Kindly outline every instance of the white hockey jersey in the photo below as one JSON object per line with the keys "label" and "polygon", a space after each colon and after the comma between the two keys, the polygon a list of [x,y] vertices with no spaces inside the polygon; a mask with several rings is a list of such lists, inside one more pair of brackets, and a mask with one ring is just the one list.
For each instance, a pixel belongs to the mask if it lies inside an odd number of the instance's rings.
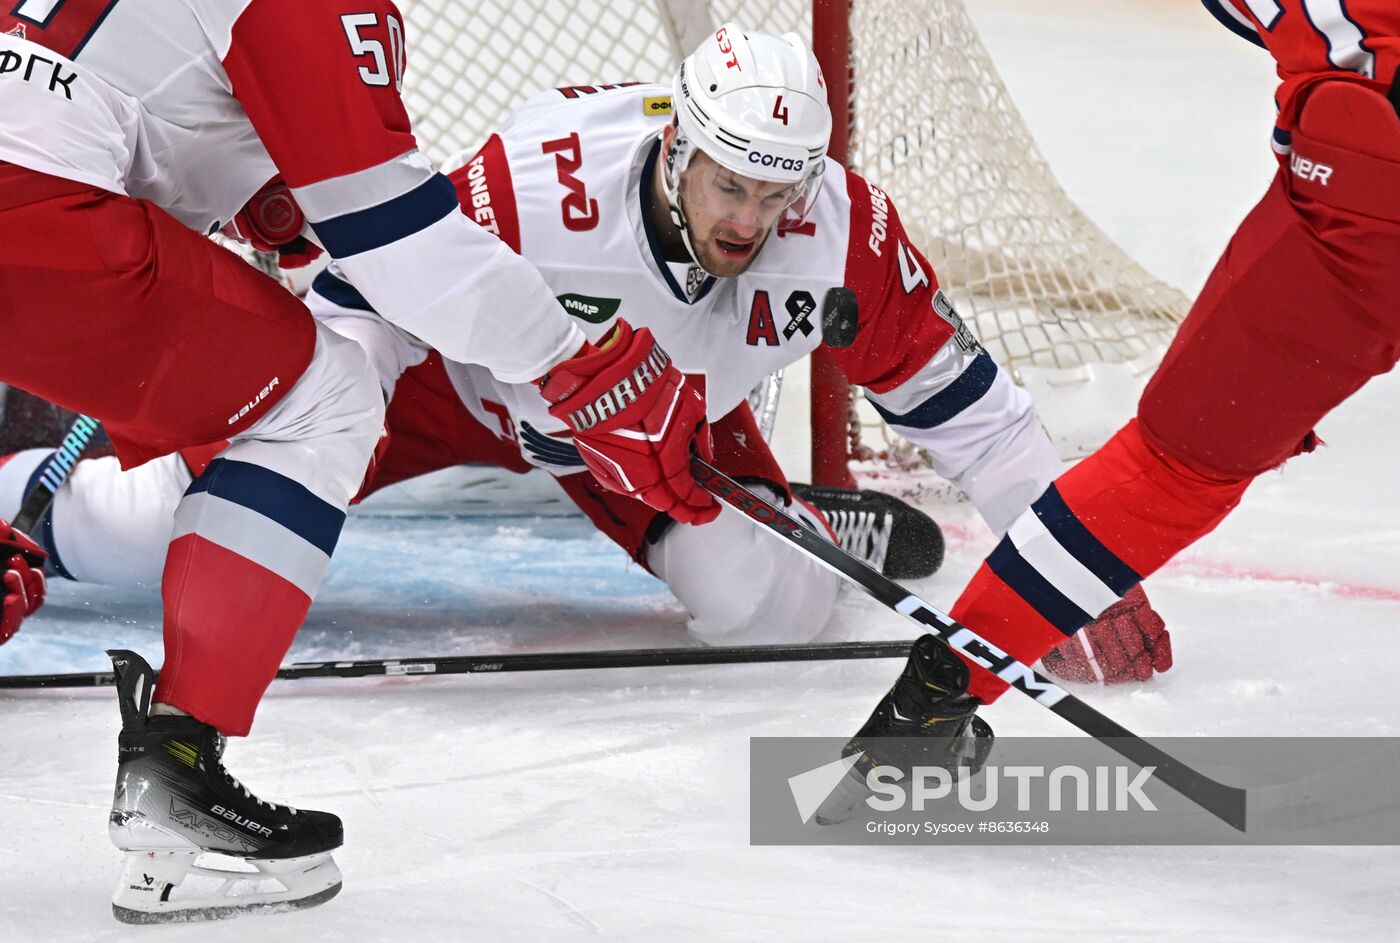
{"label": "white hockey jersey", "polygon": [[[830,288],[853,288],[860,306],[860,333],[852,348],[833,352],[849,377],[901,433],[930,449],[939,471],[970,495],[993,528],[1001,531],[1063,469],[1025,394],[1002,374],[962,323],[938,286],[934,272],[904,233],[894,206],[881,190],[830,160],[818,198],[800,229],[772,233],[748,270],[738,277],[714,280],[694,265],[666,262],[651,229],[651,176],[656,170],[659,131],[671,120],[669,91],[658,85],[553,89],[513,114],[477,153],[452,162],[451,177],[464,212],[532,262],[591,340],[602,336],[617,317],[649,327],[683,372],[703,389],[712,421],[734,409],[765,376],[804,357],[822,343],[819,303]],[[447,371],[474,418],[518,443],[529,461],[563,474],[581,470],[563,424],[552,418],[533,384],[503,384],[478,365],[449,361]],[[408,337],[387,340],[371,321],[356,322],[370,306],[330,271],[316,280],[312,310],[367,346],[388,390],[400,371],[424,356]]]}
{"label": "white hockey jersey", "polygon": [[[151,201],[197,231],[212,232],[228,221],[263,184],[279,173],[291,188],[322,243],[379,312],[452,356],[489,365],[508,381],[528,381],[579,348],[584,340],[532,268],[461,218],[452,186],[419,152],[399,95],[406,61],[403,20],[393,3],[381,0],[17,0],[0,12],[0,161]],[[504,320],[496,314],[508,299],[514,315]]]}

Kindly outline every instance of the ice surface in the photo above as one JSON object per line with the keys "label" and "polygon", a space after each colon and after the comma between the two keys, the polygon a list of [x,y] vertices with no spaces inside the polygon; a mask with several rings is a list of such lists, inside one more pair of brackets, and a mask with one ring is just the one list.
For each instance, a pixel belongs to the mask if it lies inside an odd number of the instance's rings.
{"label": "ice surface", "polygon": [[[899,668],[893,661],[276,683],[262,706],[254,737],[230,746],[230,768],[262,795],[335,811],[346,819],[345,893],[326,906],[303,913],[196,927],[129,929],[111,920],[108,899],[120,862],[105,833],[118,719],[111,690],[0,695],[0,850],[0,940],[386,940],[1085,940],[1390,940],[1400,905],[1400,862],[1388,848],[751,848],[747,843],[747,753],[749,736],[848,734]],[[1177,668],[1144,687],[1084,692],[1089,701],[1141,734],[1400,734],[1392,683],[1400,602],[1400,504],[1396,382],[1382,378],[1321,426],[1329,447],[1257,483],[1235,517],[1148,584],[1174,633]],[[1268,182],[1271,67],[1267,56],[1221,29],[1193,2],[977,0],[969,4],[1008,84],[1069,193],[1152,271],[1195,291],[1236,222]],[[293,659],[687,644],[682,615],[663,588],[577,518],[444,517],[415,513],[412,503],[353,516],[323,595],[292,653]],[[56,585],[46,611],[0,652],[0,673],[104,668],[103,647],[120,643],[160,658],[156,592]],[[991,540],[964,505],[934,509],[949,534],[949,564],[915,591],[949,603]],[[831,638],[900,637],[911,631],[899,618],[851,593],[828,633]],[[1013,694],[987,713],[1000,733],[1067,733],[1056,717]]]}

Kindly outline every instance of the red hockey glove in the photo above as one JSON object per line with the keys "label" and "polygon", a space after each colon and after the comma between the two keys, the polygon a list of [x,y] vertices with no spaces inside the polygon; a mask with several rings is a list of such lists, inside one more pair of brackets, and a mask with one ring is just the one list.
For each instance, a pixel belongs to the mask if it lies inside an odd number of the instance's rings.
{"label": "red hockey glove", "polygon": [[1107,685],[1135,680],[1146,681],[1156,672],[1166,672],[1173,664],[1170,636],[1161,616],[1153,609],[1141,586],[1136,586],[1119,601],[1103,612],[1098,619],[1045,655],[1041,663],[1048,672],[1064,680],[1087,683],[1101,681]]}
{"label": "red hockey glove", "polygon": [[285,270],[303,267],[321,256],[321,248],[302,235],[306,222],[305,217],[290,191],[280,178],[274,178],[254,195],[223,230],[224,234],[247,244],[260,251],[278,253],[278,265]]}
{"label": "red hockey glove", "polygon": [[43,603],[46,592],[46,581],[42,569],[48,554],[23,532],[16,530],[0,518],[0,645],[17,632],[23,619],[36,611]]}
{"label": "red hockey glove", "polygon": [[553,368],[539,383],[542,396],[551,404],[549,412],[573,429],[575,443],[590,472],[605,488],[638,498],[682,523],[703,524],[719,515],[718,503],[690,477],[691,445],[708,460],[712,454],[703,397],[689,385],[646,327],[636,332],[621,319],[600,349],[587,344],[579,354]]}

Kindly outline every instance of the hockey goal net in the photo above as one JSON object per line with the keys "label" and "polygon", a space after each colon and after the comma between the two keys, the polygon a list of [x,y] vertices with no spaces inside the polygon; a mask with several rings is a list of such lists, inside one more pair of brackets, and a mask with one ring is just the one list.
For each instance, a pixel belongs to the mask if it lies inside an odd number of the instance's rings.
{"label": "hockey goal net", "polygon": [[[944,288],[994,357],[1034,394],[1050,433],[1066,456],[1092,449],[1126,416],[1137,390],[1187,309],[1187,299],[1139,267],[1071,202],[1048,169],[959,0],[402,0],[413,57],[405,93],[423,145],[437,160],[480,144],[503,115],[545,87],[630,81],[668,81],[682,56],[719,23],[733,19],[750,28],[809,35],[838,99],[834,153],[892,195],[912,237],[930,259]],[[814,368],[812,453],[814,478],[839,484],[851,457],[864,472],[921,465],[919,454],[896,441],[869,408],[847,396],[843,383],[824,383],[821,363]]]}

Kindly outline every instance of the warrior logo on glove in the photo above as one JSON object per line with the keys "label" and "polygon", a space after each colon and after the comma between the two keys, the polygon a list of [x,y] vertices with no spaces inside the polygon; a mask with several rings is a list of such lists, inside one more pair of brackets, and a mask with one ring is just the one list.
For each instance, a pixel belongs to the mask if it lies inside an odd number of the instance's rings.
{"label": "warrior logo on glove", "polygon": [[557,365],[538,382],[541,394],[550,404],[550,414],[573,429],[574,443],[585,465],[602,487],[638,498],[681,523],[704,524],[718,515],[720,509],[712,496],[693,481],[689,468],[692,451],[709,460],[713,454],[703,395],[689,386],[668,355],[658,346],[649,329],[634,330],[620,318],[598,348],[587,343],[575,356]]}
{"label": "warrior logo on glove", "polygon": [[659,345],[654,344],[643,362],[634,369],[631,376],[623,379],[582,408],[569,413],[566,420],[576,433],[586,431],[620,412],[629,404],[636,401],[664,372],[671,361],[669,357]]}

